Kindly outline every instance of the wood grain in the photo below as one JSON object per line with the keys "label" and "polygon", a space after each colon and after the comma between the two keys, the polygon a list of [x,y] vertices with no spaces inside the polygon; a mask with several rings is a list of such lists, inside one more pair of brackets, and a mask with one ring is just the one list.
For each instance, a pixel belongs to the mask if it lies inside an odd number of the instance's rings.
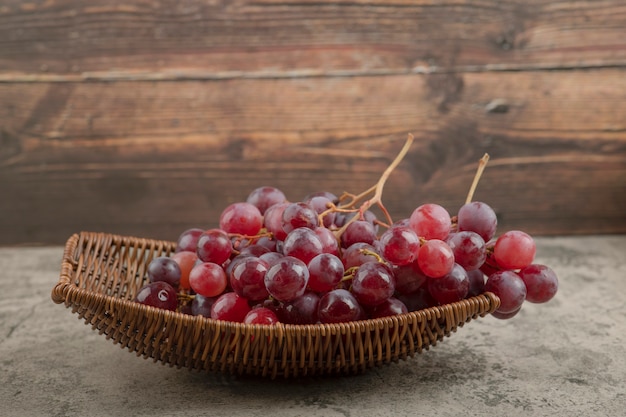
{"label": "wood grain", "polygon": [[294,201],[313,191],[358,192],[371,186],[393,158],[410,131],[417,141],[387,184],[384,201],[394,218],[407,217],[419,203],[439,202],[453,214],[464,201],[479,158],[487,151],[492,157],[475,196],[496,208],[502,230],[516,228],[543,235],[626,233],[626,5],[620,1],[401,1],[196,1],[148,0],[79,2],[75,0],[5,1],[0,6],[0,245],[44,243],[59,244],[79,229],[170,239],[189,227],[213,227],[226,204],[244,199],[255,186],[277,185]]}
{"label": "wood grain", "polygon": [[426,72],[584,68],[626,65],[626,4],[617,0],[557,1],[529,0],[482,0],[473,2],[433,1],[269,1],[143,1],[97,0],[86,2],[71,0],[24,2],[17,0],[6,0],[0,8],[0,38],[3,42],[0,52],[0,79],[12,81],[54,80],[185,79],[265,78],[304,76],[346,76],[370,74],[401,74]]}

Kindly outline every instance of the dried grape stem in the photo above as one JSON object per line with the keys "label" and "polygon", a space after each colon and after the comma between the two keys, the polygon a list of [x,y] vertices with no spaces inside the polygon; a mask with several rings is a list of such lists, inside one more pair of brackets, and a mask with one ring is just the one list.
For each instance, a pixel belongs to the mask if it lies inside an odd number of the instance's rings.
{"label": "dried grape stem", "polygon": [[[388,178],[394,170],[406,155],[412,144],[414,139],[413,135],[409,133],[406,142],[396,157],[383,173],[376,184],[364,192],[354,197],[350,204],[353,204],[358,201],[366,195],[374,191],[373,197],[363,203],[358,211],[362,214],[368,209],[375,204],[377,204],[386,217],[389,224],[392,224],[393,222],[388,212],[382,203],[383,188]],[[335,233],[336,237],[340,237],[349,225],[360,218],[360,216],[354,216]],[[343,204],[340,208],[345,208]]]}
{"label": "dried grape stem", "polygon": [[466,204],[471,202],[479,181],[486,166],[489,160],[489,156],[486,152],[483,157],[479,160],[479,164],[473,181],[466,199]]}

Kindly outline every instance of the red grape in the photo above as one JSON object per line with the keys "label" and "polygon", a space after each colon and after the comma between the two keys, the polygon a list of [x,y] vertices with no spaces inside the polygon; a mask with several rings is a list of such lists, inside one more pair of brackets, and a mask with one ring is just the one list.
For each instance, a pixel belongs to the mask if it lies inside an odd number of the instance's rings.
{"label": "red grape", "polygon": [[283,243],[283,253],[287,256],[292,256],[306,263],[323,252],[323,245],[316,233],[311,229],[304,227],[299,227],[288,233]]}
{"label": "red grape", "polygon": [[454,264],[452,271],[441,278],[428,280],[428,289],[433,298],[441,304],[447,304],[459,301],[465,298],[468,293],[470,285],[469,278],[464,268],[458,264]]}
{"label": "red grape", "polygon": [[500,299],[501,305],[496,311],[503,313],[510,313],[520,308],[524,302],[527,292],[524,282],[514,271],[500,271],[489,276],[485,284],[485,291],[495,293]]}
{"label": "red grape", "polygon": [[345,270],[351,267],[358,266],[366,262],[374,261],[378,261],[377,257],[371,254],[380,255],[379,251],[369,244],[361,242],[352,245],[343,251],[342,258],[344,264]]}
{"label": "red grape", "polygon": [[329,253],[334,255],[339,256],[339,245],[337,240],[331,230],[324,227],[318,227],[313,230],[320,240],[322,244],[322,249],[323,253]]}
{"label": "red grape", "polygon": [[205,230],[198,228],[192,228],[186,230],[180,234],[177,241],[176,252],[187,251],[196,252],[197,242],[200,236]]}
{"label": "red grape", "polygon": [[372,223],[365,220],[357,220],[348,225],[341,236],[342,247],[346,248],[355,243],[362,242],[372,244],[376,239],[376,232]]}
{"label": "red grape", "polygon": [[313,229],[318,226],[318,216],[314,209],[309,205],[302,202],[288,204],[284,210],[282,216],[282,226],[285,232],[288,233],[297,228],[302,227]]}
{"label": "red grape", "polygon": [[504,269],[510,269],[510,270],[523,268],[531,264],[534,259],[536,251],[536,247],[533,239],[527,233],[517,230],[513,230],[505,233],[497,239],[494,249],[494,258],[498,266]]}
{"label": "red grape", "polygon": [[277,261],[274,265],[270,267],[265,276],[265,285],[270,295],[277,300],[282,301],[291,301],[303,295],[307,286],[309,278],[309,273],[306,265],[299,259],[289,256],[285,256]]}
{"label": "red grape", "polygon": [[525,283],[527,290],[526,300],[533,303],[545,303],[554,297],[558,289],[558,279],[556,273],[550,268],[544,265],[532,264],[521,270],[518,274]]}
{"label": "red grape", "polygon": [[396,298],[392,297],[380,304],[374,307],[369,310],[369,318],[379,318],[396,315],[407,313],[408,309],[406,305],[400,300]]}
{"label": "red grape", "polygon": [[342,262],[337,256],[327,253],[323,253],[316,256],[308,263],[309,277],[308,286],[310,290],[320,293],[327,292],[331,290],[337,286],[343,277],[344,273],[344,267]]}
{"label": "red grape", "polygon": [[237,202],[226,207],[221,214],[219,222],[221,229],[228,233],[233,233],[251,236],[257,235],[262,226],[263,218],[258,208],[250,203],[244,202]]}
{"label": "red grape", "polygon": [[475,201],[466,204],[461,207],[457,215],[458,231],[472,231],[480,235],[486,243],[495,235],[497,227],[497,216],[490,206],[482,202]]}
{"label": "red grape", "polygon": [[177,309],[178,303],[176,291],[171,285],[163,281],[156,281],[144,285],[138,292],[135,299],[139,303],[158,308],[174,311]]}
{"label": "red grape", "polygon": [[287,234],[283,227],[282,219],[283,213],[286,208],[290,203],[285,202],[273,205],[267,209],[264,215],[264,224],[266,228],[273,236],[276,240],[280,241],[284,240]]}
{"label": "red grape", "polygon": [[209,262],[198,263],[190,272],[189,279],[191,288],[197,293],[207,297],[213,297],[221,294],[227,288],[227,276],[223,268],[217,264]]}
{"label": "red grape", "polygon": [[289,302],[281,302],[274,306],[275,311],[280,321],[285,323],[296,324],[314,324],[318,322],[318,309],[320,298],[316,293],[308,291],[301,296]]}
{"label": "red grape", "polygon": [[249,256],[237,262],[230,272],[230,285],[234,292],[243,297],[251,301],[258,301],[267,298],[269,294],[266,288],[264,279],[269,267],[268,263],[257,257]]}
{"label": "red grape", "polygon": [[197,243],[197,251],[198,258],[204,262],[212,262],[220,265],[230,258],[233,250],[232,242],[225,231],[218,229],[211,229],[201,234]]}
{"label": "red grape", "polygon": [[391,297],[395,291],[395,278],[391,270],[387,265],[377,262],[368,262],[363,264],[359,267],[352,280],[351,291],[361,305],[368,306],[374,306],[380,304]]}
{"label": "red grape", "polygon": [[479,295],[485,292],[485,274],[480,270],[471,270],[467,272],[469,280],[469,290],[467,296],[471,297]]}
{"label": "red grape", "polygon": [[417,262],[420,268],[427,277],[436,278],[442,277],[450,272],[454,265],[454,256],[452,251],[448,245],[442,240],[433,239],[425,242],[423,246],[419,249]]}
{"label": "red grape", "polygon": [[285,202],[286,200],[285,194],[277,188],[269,186],[264,186],[255,189],[251,192],[247,198],[246,202],[251,204],[258,208],[261,214],[264,214],[267,209],[272,205]]}
{"label": "red grape", "polygon": [[216,299],[211,308],[211,319],[236,322],[242,322],[247,314],[251,309],[246,299],[233,292],[226,292]]}
{"label": "red grape", "polygon": [[393,267],[393,272],[396,279],[396,292],[402,294],[410,294],[415,292],[427,281],[427,277],[423,273],[416,261],[408,265],[396,266]]}
{"label": "red grape", "polygon": [[474,270],[480,268],[485,261],[486,257],[486,246],[484,241],[480,235],[474,232],[468,231],[462,231],[450,234],[446,240],[446,242],[450,247],[454,254],[455,262],[457,263],[467,270]]}
{"label": "red grape", "polygon": [[434,239],[444,240],[450,232],[451,226],[451,219],[449,213],[440,205],[428,203],[420,206],[414,210],[409,219],[410,226],[416,233],[420,237],[427,239],[427,240]]}
{"label": "red grape", "polygon": [[274,312],[268,308],[263,307],[259,307],[249,311],[244,318],[243,323],[248,324],[252,324],[271,325],[275,324],[279,322],[278,318]]}
{"label": "red grape", "polygon": [[318,310],[318,317],[321,323],[333,323],[348,322],[357,320],[363,316],[363,311],[353,294],[346,290],[342,289],[335,289],[323,295],[319,301]]}
{"label": "red grape", "polygon": [[420,242],[416,233],[409,227],[396,226],[389,229],[382,234],[379,240],[381,251],[384,258],[395,265],[406,265],[415,261],[420,247]]}

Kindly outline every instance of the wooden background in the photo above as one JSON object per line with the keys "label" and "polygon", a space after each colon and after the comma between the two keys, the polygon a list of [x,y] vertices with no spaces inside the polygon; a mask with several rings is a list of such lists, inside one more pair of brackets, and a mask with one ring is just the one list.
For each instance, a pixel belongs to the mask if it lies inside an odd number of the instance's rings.
{"label": "wooden background", "polygon": [[417,140],[386,186],[384,201],[395,218],[406,217],[419,203],[437,202],[454,214],[465,198],[479,158],[487,151],[492,157],[475,197],[495,207],[502,230],[515,228],[542,235],[626,233],[626,4],[623,0],[571,1],[519,0],[436,1],[418,0],[288,1],[60,0],[0,1],[0,244],[62,244],[73,231],[86,230],[171,239],[190,226],[213,227],[226,204],[245,199],[249,191],[260,185],[276,185],[294,201],[313,191],[361,191],[373,185],[412,131]]}

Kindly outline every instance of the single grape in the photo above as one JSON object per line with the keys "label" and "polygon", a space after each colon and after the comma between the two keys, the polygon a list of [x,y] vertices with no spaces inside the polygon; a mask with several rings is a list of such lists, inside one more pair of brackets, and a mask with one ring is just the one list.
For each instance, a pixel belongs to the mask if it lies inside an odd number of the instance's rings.
{"label": "single grape", "polygon": [[[317,214],[320,214],[327,211],[334,201],[327,196],[314,196],[309,199],[304,200],[304,202],[310,205],[314,209]],[[324,215],[323,220],[323,227],[329,228],[333,225],[336,217],[336,212],[329,212]]]}
{"label": "single grape", "polygon": [[171,255],[171,258],[178,263],[181,272],[180,279],[179,288],[188,290],[190,289],[189,278],[189,274],[191,270],[196,264],[198,260],[198,256],[195,252],[185,251],[181,251]]}
{"label": "single grape", "polygon": [[451,219],[449,213],[440,205],[428,203],[430,204],[423,204],[414,210],[409,219],[410,227],[415,231],[418,236],[428,240],[435,239],[444,240],[450,232],[451,226]]}
{"label": "single grape", "polygon": [[415,292],[410,294],[398,294],[396,297],[404,303],[409,311],[417,311],[428,308],[433,307],[438,305],[438,303],[432,296],[428,290],[427,285],[424,285]]}
{"label": "single grape", "polygon": [[335,289],[323,295],[319,301],[318,310],[318,318],[321,323],[333,323],[348,322],[357,320],[364,315],[362,308],[353,294],[346,290],[342,289]]}
{"label": "single grape", "polygon": [[393,271],[396,281],[396,292],[400,294],[410,294],[416,292],[427,281],[427,277],[421,270],[416,262],[411,263],[411,264],[393,267]]}
{"label": "single grape", "polygon": [[257,257],[249,256],[236,263],[230,272],[230,285],[234,292],[250,301],[258,301],[267,298],[269,295],[265,285],[265,276],[269,267],[268,263]]}
{"label": "single grape", "polygon": [[200,235],[197,244],[197,251],[198,258],[204,262],[212,262],[220,265],[230,258],[233,250],[232,242],[228,235],[224,230],[216,229],[210,229]]}
{"label": "single grape", "polygon": [[396,226],[389,229],[382,234],[379,240],[381,251],[384,258],[391,263],[395,265],[406,265],[415,261],[420,247],[420,242],[416,233],[409,227]]}
{"label": "single grape", "polygon": [[286,197],[284,193],[277,188],[269,186],[264,186],[255,189],[251,192],[247,198],[246,202],[251,204],[258,208],[261,214],[264,214],[267,209],[271,206],[275,204],[282,203],[286,201]]}
{"label": "single grape", "polygon": [[380,304],[374,307],[369,310],[369,317],[373,319],[402,314],[407,313],[408,309],[406,305],[400,300],[396,298],[392,297]]}
{"label": "single grape", "polygon": [[273,308],[281,322],[292,324],[314,324],[318,322],[318,309],[320,298],[318,294],[308,291],[301,296],[289,302],[279,302],[273,306]]}
{"label": "single grape", "polygon": [[306,289],[309,278],[309,273],[306,264],[296,258],[289,256],[285,256],[278,260],[274,265],[270,267],[265,276],[265,285],[270,295],[277,300],[282,301],[291,301],[303,295]]}
{"label": "single grape", "polygon": [[376,256],[380,256],[379,251],[370,244],[360,242],[352,245],[343,251],[342,255],[342,259],[345,269],[360,265],[366,262],[375,261],[379,261]]}
{"label": "single grape", "polygon": [[190,285],[193,291],[206,297],[214,297],[223,293],[227,286],[227,276],[223,268],[217,264],[209,262],[198,263],[190,272],[189,277]]}
{"label": "single grape", "polygon": [[503,320],[509,319],[517,315],[521,309],[521,305],[519,308],[511,312],[507,313],[503,313],[497,310],[492,313],[493,317],[498,319]]}
{"label": "single grape", "polygon": [[220,228],[227,233],[233,233],[251,236],[257,235],[262,227],[263,217],[257,207],[247,202],[237,202],[226,207],[221,214],[219,222]]}
{"label": "single grape", "polygon": [[316,233],[311,229],[304,227],[299,227],[288,233],[283,243],[283,251],[284,255],[294,257],[306,263],[323,252],[323,245]]}
{"label": "single grape", "polygon": [[334,193],[327,191],[320,191],[318,192],[314,192],[309,194],[304,197],[302,201],[307,202],[316,197],[324,197],[328,200],[332,202],[334,204],[338,203],[338,198]]}
{"label": "single grape", "polygon": [[525,300],[527,292],[524,282],[514,271],[500,271],[489,276],[485,284],[485,291],[493,293],[500,298],[501,305],[496,311],[503,313],[510,313],[520,308]]}
{"label": "single grape", "polygon": [[199,294],[195,294],[193,299],[191,303],[191,315],[198,316],[202,316],[207,318],[211,318],[211,309],[213,304],[217,299],[219,297],[205,297]]}
{"label": "single grape", "polygon": [[362,242],[369,244],[372,244],[377,238],[374,226],[369,222],[365,220],[357,220],[348,225],[341,236],[341,243],[343,248],[347,248],[355,243]]}
{"label": "single grape", "polygon": [[248,324],[273,325],[279,322],[277,315],[271,310],[267,308],[261,307],[260,308],[256,308],[249,311],[244,318],[243,323]]}
{"label": "single grape", "polygon": [[446,240],[446,242],[450,247],[454,254],[455,262],[459,264],[467,270],[474,270],[480,268],[486,260],[486,246],[485,242],[479,234],[469,231],[462,231],[455,233],[451,233]]}
{"label": "single grape", "polygon": [[378,262],[368,262],[361,265],[356,272],[352,280],[351,291],[361,305],[368,306],[374,306],[380,304],[391,297],[395,291],[395,278],[390,268],[385,264]]}
{"label": "single grape", "polygon": [[257,239],[255,244],[264,247],[268,249],[269,251],[274,252],[276,251],[276,240],[266,236],[262,236],[258,239]]}
{"label": "single grape", "polygon": [[443,240],[433,239],[425,242],[419,250],[417,261],[420,268],[426,276],[433,278],[438,278],[442,277],[450,272],[454,265],[454,255],[451,249]]}
{"label": "single grape", "polygon": [[531,264],[534,259],[536,251],[536,246],[534,241],[531,236],[522,231],[514,230],[505,233],[497,239],[494,249],[494,258],[498,266],[504,269],[510,270],[523,268]]}
{"label": "single grape", "polygon": [[469,270],[467,272],[469,280],[469,289],[467,297],[471,297],[479,295],[485,293],[485,274],[480,270]]}
{"label": "single grape", "polygon": [[342,261],[335,255],[326,253],[322,253],[314,257],[308,264],[309,275],[308,288],[313,291],[320,293],[328,292],[337,286],[343,277],[345,271]]}
{"label": "single grape", "polygon": [[468,275],[464,268],[458,264],[454,264],[452,271],[441,278],[428,280],[428,289],[430,293],[437,302],[441,304],[447,304],[459,301],[465,298],[469,291],[470,283]]}
{"label": "single grape", "polygon": [[212,319],[219,320],[237,322],[242,322],[247,314],[251,309],[246,299],[233,292],[227,292],[218,297],[213,304],[211,308],[211,313],[210,315]]}
{"label": "single grape", "polygon": [[240,249],[239,255],[247,255],[256,257],[260,257],[262,255],[271,252],[269,251],[271,250],[264,246],[257,244],[251,244],[244,247]]}
{"label": "single grape", "polygon": [[527,290],[526,300],[533,303],[544,303],[552,299],[558,291],[558,279],[556,273],[550,268],[544,265],[536,264],[532,264],[520,270],[518,274],[525,283]]}
{"label": "single grape", "polygon": [[260,259],[266,262],[270,267],[277,261],[284,256],[283,254],[276,252],[269,252],[259,256],[259,260]]}
{"label": "single grape", "polygon": [[180,234],[177,241],[176,252],[187,251],[196,252],[197,242],[200,236],[205,230],[198,228],[192,228],[186,230]]}
{"label": "single grape", "polygon": [[314,233],[318,236],[322,244],[322,249],[323,253],[329,253],[338,256],[340,255],[339,244],[332,231],[324,227],[321,226],[314,229]]}
{"label": "single grape", "polygon": [[161,281],[166,282],[176,289],[179,286],[181,278],[181,270],[178,263],[172,258],[164,256],[160,256],[151,260],[152,261],[148,264],[147,273],[150,282],[154,282]]}
{"label": "single grape", "polygon": [[138,292],[135,298],[135,301],[142,304],[158,308],[173,311],[177,310],[178,302],[176,290],[169,283],[162,281],[154,281],[156,282],[151,282],[143,286]]}
{"label": "single grape", "polygon": [[494,237],[497,227],[497,217],[493,209],[488,205],[482,202],[475,201],[466,204],[461,207],[457,216],[457,225],[459,231],[472,231],[480,235],[486,243],[487,242]]}
{"label": "single grape", "polygon": [[285,208],[291,204],[286,202],[273,205],[267,209],[264,215],[264,225],[267,230],[272,234],[275,240],[280,241],[284,240],[287,234],[283,227],[282,218]]}
{"label": "single grape", "polygon": [[297,228],[302,227],[313,229],[318,226],[318,216],[314,209],[309,205],[302,202],[292,203],[287,206],[283,212],[282,217],[282,226],[285,232],[288,233]]}

